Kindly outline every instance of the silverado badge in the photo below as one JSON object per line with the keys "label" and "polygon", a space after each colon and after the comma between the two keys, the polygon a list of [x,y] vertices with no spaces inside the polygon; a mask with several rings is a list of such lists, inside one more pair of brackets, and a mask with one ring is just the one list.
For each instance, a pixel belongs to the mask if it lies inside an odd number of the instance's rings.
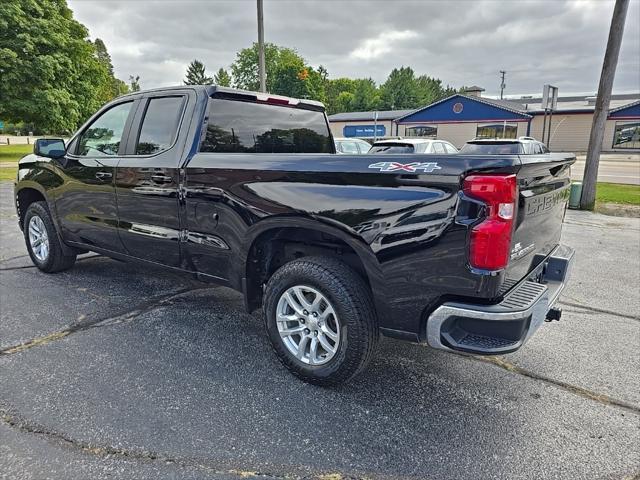
{"label": "silverado badge", "polygon": [[379,163],[370,164],[367,168],[374,169],[378,169],[382,172],[390,172],[397,171],[410,172],[412,173],[421,171],[429,173],[442,168],[437,163],[433,162],[422,163],[416,162],[407,164],[403,164],[396,162],[377,162]]}

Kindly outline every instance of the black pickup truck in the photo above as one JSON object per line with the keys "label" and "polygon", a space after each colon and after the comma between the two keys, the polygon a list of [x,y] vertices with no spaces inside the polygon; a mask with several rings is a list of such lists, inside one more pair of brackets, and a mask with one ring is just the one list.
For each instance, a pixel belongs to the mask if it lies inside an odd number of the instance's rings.
{"label": "black pickup truck", "polygon": [[317,102],[210,86],[188,86],[135,93],[118,98],[99,110],[66,144],[60,139],[38,139],[33,153],[21,159],[15,189],[17,213],[31,259],[45,273],[71,268],[78,254],[92,250],[113,258],[156,264],[236,289],[243,294],[248,312],[262,308],[267,334],[277,355],[291,371],[306,381],[324,385],[346,381],[361,371],[371,357],[381,334],[445,350],[485,354],[509,353],[522,346],[546,319],[560,318],[560,310],[553,307],[567,279],[574,252],[559,243],[568,194],[572,155],[336,155],[324,108]]}

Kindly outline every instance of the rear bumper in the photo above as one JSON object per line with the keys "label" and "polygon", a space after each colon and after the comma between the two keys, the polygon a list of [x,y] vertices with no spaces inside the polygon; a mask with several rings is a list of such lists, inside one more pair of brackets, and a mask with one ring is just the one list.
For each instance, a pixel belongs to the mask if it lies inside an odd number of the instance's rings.
{"label": "rear bumper", "polygon": [[557,300],[568,279],[574,257],[574,249],[560,244],[531,274],[508,292],[500,304],[484,305],[450,302],[442,304],[428,317],[426,328],[427,343],[434,348],[488,355],[507,353],[514,351],[521,347],[545,321],[548,312]]}

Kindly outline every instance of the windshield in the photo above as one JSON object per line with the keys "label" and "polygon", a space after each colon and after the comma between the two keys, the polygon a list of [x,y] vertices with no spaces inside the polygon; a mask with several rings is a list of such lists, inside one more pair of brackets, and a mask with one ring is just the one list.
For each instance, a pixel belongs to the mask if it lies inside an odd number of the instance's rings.
{"label": "windshield", "polygon": [[489,143],[468,143],[464,145],[460,151],[461,154],[474,155],[494,155],[515,154],[519,154],[523,153],[521,144],[513,142],[493,142]]}
{"label": "windshield", "polygon": [[374,144],[371,148],[367,153],[370,154],[378,153],[387,154],[401,154],[414,153],[414,149],[413,145],[409,144],[404,144],[400,143],[394,144],[384,143],[386,144]]}

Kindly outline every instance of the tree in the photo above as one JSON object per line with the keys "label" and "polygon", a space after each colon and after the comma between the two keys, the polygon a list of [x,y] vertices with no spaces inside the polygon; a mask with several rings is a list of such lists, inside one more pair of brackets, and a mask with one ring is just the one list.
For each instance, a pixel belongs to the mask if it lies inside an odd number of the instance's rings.
{"label": "tree", "polygon": [[328,79],[325,84],[326,106],[328,114],[332,114],[351,110],[351,103],[355,89],[355,81],[348,78],[339,78],[337,79]]}
{"label": "tree", "polygon": [[414,71],[409,67],[401,67],[400,69],[394,68],[385,82],[380,86],[382,103],[385,109],[403,109],[416,108],[419,104],[419,96]]}
{"label": "tree", "polygon": [[230,87],[231,85],[231,77],[227,71],[223,68],[220,68],[216,74],[214,76],[214,81],[215,85],[223,86],[226,87]]}
{"label": "tree", "polygon": [[108,70],[110,78],[110,86],[106,101],[129,92],[129,86],[123,81],[115,77],[112,62],[106,46],[100,38],[95,38],[97,39],[93,42],[96,50],[96,55],[98,59]]}
{"label": "tree", "polygon": [[338,94],[333,104],[333,111],[330,112],[330,114],[344,112],[354,111],[354,94],[348,91],[343,91]]}
{"label": "tree", "polygon": [[54,133],[71,132],[108,98],[111,85],[109,69],[99,60],[95,45],[88,39],[88,30],[74,19],[71,11],[64,0],[14,0],[3,3],[0,24],[0,117],[8,121],[31,123],[42,131]]}
{"label": "tree", "polygon": [[194,59],[189,65],[187,69],[186,76],[184,82],[185,85],[209,85],[213,84],[213,78],[206,76],[206,70],[204,64],[196,59]]}
{"label": "tree", "polygon": [[108,68],[109,73],[113,76],[114,72],[112,63],[111,58],[104,43],[100,38],[96,38],[94,42],[95,50],[96,48],[96,53],[98,60]]}
{"label": "tree", "polygon": [[[242,89],[257,91],[260,86],[258,71],[258,44],[254,43],[251,47],[240,50],[236,55],[236,59],[231,66],[234,87]],[[304,66],[306,62],[295,50],[284,47],[280,47],[271,43],[264,43],[265,55],[266,84],[268,92],[273,92],[273,84],[275,73],[278,69],[288,68],[295,64]]]}
{"label": "tree", "polygon": [[381,96],[379,90],[376,86],[375,82],[370,78],[366,79],[359,79],[355,80],[354,85],[353,98],[352,105],[353,111],[364,111],[377,110],[383,108],[383,104],[381,100]]}
{"label": "tree", "polygon": [[135,76],[131,75],[129,77],[129,87],[132,92],[135,92],[140,91],[141,87],[139,82],[140,76],[138,75],[134,77]]}
{"label": "tree", "polygon": [[295,63],[280,65],[272,76],[272,93],[299,98],[311,99],[320,101],[324,101],[324,86],[320,74],[311,67],[295,62]]}

